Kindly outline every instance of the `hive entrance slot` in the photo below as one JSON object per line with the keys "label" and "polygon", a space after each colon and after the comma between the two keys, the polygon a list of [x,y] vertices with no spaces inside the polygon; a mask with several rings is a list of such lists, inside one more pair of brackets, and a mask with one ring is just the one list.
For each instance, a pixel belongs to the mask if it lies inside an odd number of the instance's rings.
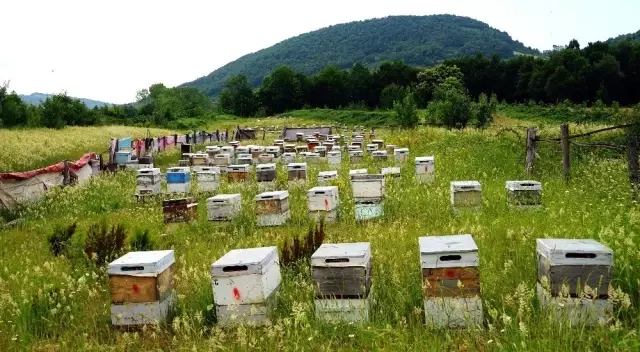
{"label": "hive entrance slot", "polygon": [[456,261],[461,259],[461,256],[459,255],[446,255],[444,256],[440,256],[440,261]]}
{"label": "hive entrance slot", "polygon": [[122,268],[121,266],[121,271],[125,271],[125,272],[129,271],[133,271],[144,270],[144,266],[123,266]]}
{"label": "hive entrance slot", "polygon": [[325,263],[347,263],[350,261],[349,258],[328,258],[330,259],[325,259]]}
{"label": "hive entrance slot", "polygon": [[522,183],[521,186],[528,187],[534,186],[536,184],[528,183]]}
{"label": "hive entrance slot", "polygon": [[[325,193],[322,191],[316,191],[315,194],[317,195],[321,195]],[[325,175],[324,177],[326,177]]]}
{"label": "hive entrance slot", "polygon": [[234,272],[247,271],[248,269],[249,268],[245,265],[237,265],[235,266],[229,266],[223,267],[223,272]]}
{"label": "hive entrance slot", "polygon": [[592,253],[566,253],[565,257],[568,258],[574,258],[591,259],[596,258],[596,254]]}

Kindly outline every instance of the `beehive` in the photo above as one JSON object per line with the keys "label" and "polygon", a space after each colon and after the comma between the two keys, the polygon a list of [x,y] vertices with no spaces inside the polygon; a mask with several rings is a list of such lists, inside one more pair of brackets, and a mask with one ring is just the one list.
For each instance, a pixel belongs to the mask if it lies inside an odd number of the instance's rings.
{"label": "beehive", "polygon": [[257,222],[258,226],[278,226],[286,223],[290,217],[289,195],[288,191],[275,191],[271,192],[266,192],[259,194],[255,197],[256,205]]}
{"label": "beehive", "polygon": [[175,261],[173,249],[162,251],[130,252],[107,265],[108,270],[111,305],[111,320],[113,325],[134,325],[157,324],[165,319],[174,302],[173,273],[173,265]]}
{"label": "beehive", "polygon": [[282,151],[280,147],[276,146],[270,146],[265,148],[265,152],[272,155],[274,159],[279,157]]}
{"label": "beehive", "polygon": [[261,146],[254,146],[250,148],[251,152],[251,153],[253,160],[254,163],[257,163],[260,156],[262,154],[265,152],[265,147]]}
{"label": "beehive", "polygon": [[275,181],[276,177],[276,164],[272,163],[268,164],[260,164],[256,166],[256,171],[257,181],[260,182],[271,182]]}
{"label": "beehive", "polygon": [[389,167],[385,168],[382,168],[381,170],[381,174],[384,176],[396,177],[400,177],[401,175],[401,168],[399,167]]}
{"label": "beehive", "polygon": [[383,175],[379,174],[372,175],[368,174],[355,174],[350,176],[354,200],[358,202],[381,201],[384,197],[384,189],[385,179]]}
{"label": "beehive", "polygon": [[285,142],[285,140],[281,139],[277,139],[275,140],[274,141],[273,146],[276,146],[282,148],[284,146]]}
{"label": "beehive", "polygon": [[218,190],[220,185],[220,167],[201,167],[196,173],[198,184],[198,190],[201,192],[213,192]]}
{"label": "beehive", "polygon": [[379,145],[371,143],[373,144],[367,144],[366,147],[366,151],[370,154],[371,154],[375,151],[378,150],[378,146]]}
{"label": "beehive", "polygon": [[268,164],[273,163],[275,159],[273,155],[274,154],[266,153],[262,153],[264,154],[260,154],[258,158],[258,164]]}
{"label": "beehive", "polygon": [[307,179],[307,163],[290,163],[287,165],[288,175],[288,182],[296,182],[300,181],[305,183]]}
{"label": "beehive", "polygon": [[319,155],[319,157],[324,158],[327,156],[327,147],[323,146],[316,146],[313,151]]}
{"label": "beehive", "polygon": [[235,148],[234,154],[236,157],[236,158],[240,155],[251,155],[250,147],[248,146],[239,146]]}
{"label": "beehive", "polygon": [[364,175],[368,174],[368,170],[366,169],[351,169],[353,170],[349,170],[349,176],[358,175]]}
{"label": "beehive", "polygon": [[231,221],[239,215],[241,210],[241,194],[219,194],[207,199],[207,217],[209,221]]}
{"label": "beehive", "polygon": [[300,142],[302,142],[303,141],[305,136],[304,137],[304,133],[296,133],[296,140]]}
{"label": "beehive", "polygon": [[267,322],[275,299],[275,294],[281,282],[278,253],[276,247],[261,247],[263,248],[240,249],[232,250],[211,265],[212,286],[218,321],[219,325],[226,326],[243,324],[260,325]]}
{"label": "beehive", "polygon": [[387,161],[388,159],[387,151],[383,150],[377,150],[372,152],[372,157],[374,161]]}
{"label": "beehive", "polygon": [[320,146],[320,142],[317,139],[313,138],[314,139],[309,139],[307,142],[307,146],[309,151],[314,152],[316,147]]}
{"label": "beehive", "polygon": [[362,150],[363,144],[363,142],[359,140],[356,140],[352,141],[350,146],[352,147],[356,147],[361,150]]}
{"label": "beehive", "polygon": [[150,169],[141,169],[137,171],[136,180],[136,194],[140,195],[151,194],[161,194],[161,176],[159,168],[152,168]]}
{"label": "beehive", "polygon": [[214,164],[217,166],[221,167],[225,167],[231,164],[232,160],[231,155],[227,153],[223,152],[220,153],[214,156]]}
{"label": "beehive", "polygon": [[250,165],[231,165],[227,166],[227,178],[228,182],[239,182],[246,181],[250,179]]}
{"label": "beehive", "polygon": [[190,164],[193,166],[200,166],[207,165],[208,161],[208,154],[204,153],[196,153],[192,155],[190,159]]}
{"label": "beehive", "polygon": [[229,142],[229,145],[235,149],[236,148],[240,146],[240,142],[238,141],[233,141]]}
{"label": "beehive", "polygon": [[212,159],[218,154],[221,152],[221,148],[217,146],[206,146],[205,148],[205,152],[206,152],[210,159]]}
{"label": "beehive", "polygon": [[324,187],[314,187],[307,192],[309,217],[318,221],[322,218],[328,222],[335,222],[338,218],[338,213],[337,211],[339,203],[339,195],[337,186],[328,186]]}
{"label": "beehive", "polygon": [[419,182],[428,183],[433,181],[435,177],[435,162],[433,156],[426,156],[422,157],[415,157],[415,168],[416,180]]}
{"label": "beehive", "polygon": [[150,169],[154,168],[153,159],[152,157],[148,156],[142,156],[137,159],[138,163],[138,169]]}
{"label": "beehive", "polygon": [[253,163],[253,159],[251,154],[246,154],[242,153],[244,154],[237,154],[236,157],[236,165],[252,165]]}
{"label": "beehive", "polygon": [[349,152],[356,151],[361,151],[362,149],[358,146],[351,145],[347,147],[347,151]]}
{"label": "beehive", "polygon": [[309,151],[307,146],[296,146],[295,148],[295,152],[298,153],[308,152]]}
{"label": "beehive", "polygon": [[296,153],[296,145],[294,144],[285,144],[284,147],[284,152],[292,153]]}
{"label": "beehive", "polygon": [[451,204],[455,207],[480,207],[482,204],[482,191],[481,184],[477,181],[452,181],[450,184],[450,192]]}
{"label": "beehive", "polygon": [[330,165],[340,165],[342,160],[341,153],[339,150],[332,150],[327,152],[327,160]]}
{"label": "beehive", "polygon": [[542,205],[542,186],[540,182],[534,181],[506,181],[506,195],[508,207],[527,208],[538,207]]}
{"label": "beehive", "polygon": [[331,140],[329,140],[327,141],[322,143],[322,147],[324,147],[327,152],[332,150],[334,146],[335,143]]}
{"label": "beehive", "polygon": [[471,235],[460,235],[419,237],[419,242],[424,293],[424,308],[427,325],[439,327],[461,327],[481,325],[483,320],[482,303],[480,296],[480,279],[478,265],[478,249]]}
{"label": "beehive", "polygon": [[180,222],[187,222],[197,220],[198,215],[197,210],[197,204],[192,196],[186,198],[182,198],[163,200],[163,217],[165,223]]}
{"label": "beehive", "polygon": [[356,221],[364,221],[377,218],[384,215],[384,204],[383,200],[356,200],[354,207],[355,217]]}
{"label": "beehive", "polygon": [[295,163],[296,159],[296,153],[294,152],[286,152],[282,154],[281,159],[282,163],[287,164],[291,163]]}
{"label": "beehive", "polygon": [[305,155],[305,160],[307,164],[317,164],[321,162],[321,158],[319,153],[311,152],[307,152]]}
{"label": "beehive", "polygon": [[191,173],[189,167],[174,167],[167,169],[166,177],[167,181],[167,193],[171,194],[176,193],[187,193],[190,191],[191,179]]}
{"label": "beehive", "polygon": [[349,160],[351,164],[359,164],[363,162],[363,152],[360,150],[356,150],[358,151],[349,151]]}
{"label": "beehive", "polygon": [[115,163],[119,165],[124,165],[128,163],[132,160],[133,155],[131,151],[117,151],[115,154]]}
{"label": "beehive", "polygon": [[358,243],[322,244],[316,252],[311,257],[312,274],[315,284],[315,303],[316,317],[332,321],[353,322],[363,322],[368,321],[371,291],[372,264],[370,242]]}
{"label": "beehive", "polygon": [[232,146],[222,146],[220,150],[220,153],[225,153],[231,156],[232,158],[235,154],[235,148]]}
{"label": "beehive", "polygon": [[339,179],[338,178],[338,172],[334,170],[330,171],[327,171],[319,172],[318,177],[318,184],[321,185],[325,185],[329,183],[330,181]]}
{"label": "beehive", "polygon": [[409,149],[407,148],[394,148],[394,151],[393,151],[396,161],[400,162],[404,162],[408,160],[409,156]]}
{"label": "beehive", "polygon": [[180,148],[181,154],[190,153],[192,153],[192,145],[190,144],[184,143],[180,145]]}
{"label": "beehive", "polygon": [[384,148],[384,141],[380,139],[374,139],[371,141],[373,144],[377,144],[379,150],[383,150]]}

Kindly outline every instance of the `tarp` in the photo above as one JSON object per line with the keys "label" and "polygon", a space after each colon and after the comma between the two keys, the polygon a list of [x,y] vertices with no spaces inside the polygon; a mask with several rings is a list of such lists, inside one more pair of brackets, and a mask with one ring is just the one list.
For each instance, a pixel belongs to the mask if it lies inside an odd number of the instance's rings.
{"label": "tarp", "polygon": [[318,133],[326,135],[332,135],[332,127],[326,127],[304,128],[289,128],[285,127],[283,131],[283,139],[288,140],[296,140],[297,133],[302,133],[305,135],[311,135],[315,133]]}
{"label": "tarp", "polygon": [[[39,169],[30,171],[22,172],[0,173],[0,181],[11,180],[24,180],[29,179],[42,174],[57,173],[62,173],[64,170],[64,162],[59,163]],[[84,166],[92,159],[97,159],[96,153],[85,153],[78,161],[74,162],[67,162],[71,174],[75,174],[78,170]]]}

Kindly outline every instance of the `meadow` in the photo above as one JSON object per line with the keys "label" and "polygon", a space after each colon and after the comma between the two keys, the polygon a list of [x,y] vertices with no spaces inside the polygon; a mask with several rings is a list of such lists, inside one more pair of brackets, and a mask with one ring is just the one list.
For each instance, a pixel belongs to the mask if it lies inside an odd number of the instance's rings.
{"label": "meadow", "polygon": [[[316,185],[317,172],[333,169],[327,165],[310,165],[307,187],[289,188],[293,216],[287,225],[273,228],[256,228],[253,196],[258,193],[257,183],[228,184],[224,179],[219,193],[241,192],[243,209],[240,217],[227,226],[206,221],[206,194],[197,194],[199,217],[195,223],[164,225],[160,201],[141,203],[134,201],[135,175],[131,172],[103,174],[84,186],[53,190],[43,201],[26,208],[18,214],[24,221],[16,227],[2,229],[0,236],[0,351],[32,349],[47,351],[106,350],[111,351],[191,350],[361,351],[365,350],[466,351],[545,351],[610,350],[631,351],[640,349],[638,297],[640,254],[640,209],[630,195],[625,156],[609,151],[572,148],[572,178],[567,184],[563,179],[559,144],[539,144],[535,175],[524,176],[524,140],[519,126],[527,123],[502,116],[488,129],[449,130],[424,126],[414,130],[380,129],[375,133],[387,143],[410,148],[411,160],[416,156],[435,155],[437,180],[428,186],[416,183],[412,161],[402,165],[401,177],[387,180],[384,217],[356,224],[348,174],[350,166],[345,155],[339,171],[340,222],[325,225],[325,243],[367,241],[372,243],[374,294],[369,324],[328,324],[314,318],[312,281],[308,262],[284,270],[274,319],[269,327],[220,329],[216,324],[209,266],[230,249],[282,245],[286,239],[304,235],[313,223],[307,218],[305,190]],[[83,256],[82,249],[89,226],[103,222],[125,226],[130,240],[137,231],[149,230],[155,249],[175,249],[177,269],[174,283],[178,298],[173,319],[160,326],[125,332],[110,326],[108,278],[105,267]],[[555,319],[540,309],[535,295],[536,271],[535,238],[593,238],[612,248],[615,254],[611,298],[616,306],[616,318],[597,327],[571,326],[565,321]],[[425,328],[424,324],[418,236],[471,233],[479,248],[482,294],[486,324],[480,328],[455,330]],[[543,182],[543,209],[517,212],[506,207],[505,181],[532,178]],[[453,180],[479,180],[483,186],[483,203],[481,211],[453,214],[449,199],[449,182]],[[47,237],[58,226],[68,226],[77,222],[77,229],[67,256],[55,257],[48,248]],[[3,167],[11,166],[12,153],[26,153],[22,150],[39,150],[36,142],[18,139],[8,147],[3,139],[0,155]],[[60,138],[51,140],[45,149],[56,157],[80,146]],[[174,149],[156,159],[162,168],[176,164],[180,156]],[[539,130],[539,136],[557,136],[559,127],[550,121]],[[282,125],[297,122],[289,119],[265,119],[251,123],[259,125]],[[373,173],[394,162],[378,163],[366,158],[363,166]],[[287,189],[286,170],[279,167],[277,183],[279,189]],[[114,129],[94,128],[105,146]],[[598,126],[572,125],[572,131],[591,130]],[[235,126],[235,122],[209,126],[207,130]],[[277,137],[273,134],[266,136],[265,145]]]}

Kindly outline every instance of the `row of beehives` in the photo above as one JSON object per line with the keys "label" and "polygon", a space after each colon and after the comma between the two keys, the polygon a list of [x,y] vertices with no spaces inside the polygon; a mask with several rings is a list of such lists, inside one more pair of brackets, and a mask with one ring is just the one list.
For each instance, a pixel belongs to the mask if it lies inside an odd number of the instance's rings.
{"label": "row of beehives", "polygon": [[[612,316],[613,306],[607,295],[613,263],[613,251],[594,240],[538,239],[536,249],[538,266],[537,293],[540,304],[558,319],[567,319],[571,325],[593,325]],[[478,249],[471,235],[419,237],[421,264],[424,314],[427,325],[442,327],[480,326],[483,320]],[[232,250],[211,265],[212,288],[218,323],[224,326],[243,324],[263,324],[270,319],[281,281],[277,247],[256,248]],[[369,320],[373,291],[372,256],[370,243],[322,244],[311,258],[311,270],[315,288],[315,313],[318,318],[346,322],[365,322]],[[112,323],[118,325],[157,324],[166,317],[174,300],[173,276],[174,266],[174,250],[161,251],[132,252],[109,264]]]}

